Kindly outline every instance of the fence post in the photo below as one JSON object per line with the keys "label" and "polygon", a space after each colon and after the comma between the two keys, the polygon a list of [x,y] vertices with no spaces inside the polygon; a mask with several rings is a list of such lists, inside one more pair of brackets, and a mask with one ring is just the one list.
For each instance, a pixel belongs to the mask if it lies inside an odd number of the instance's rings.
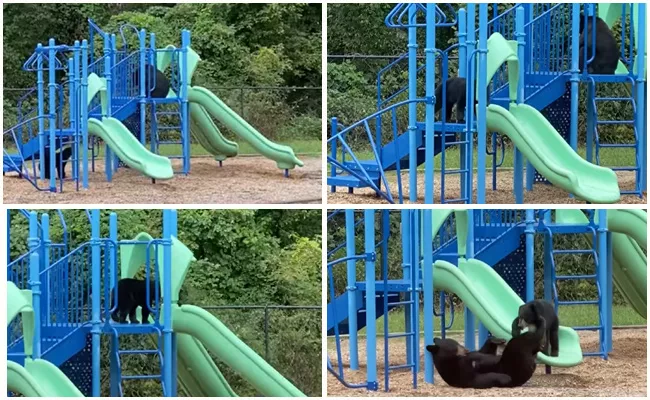
{"label": "fence post", "polygon": [[269,361],[269,331],[268,333],[269,327],[269,310],[268,305],[265,305],[264,310],[264,336],[265,356],[265,360]]}

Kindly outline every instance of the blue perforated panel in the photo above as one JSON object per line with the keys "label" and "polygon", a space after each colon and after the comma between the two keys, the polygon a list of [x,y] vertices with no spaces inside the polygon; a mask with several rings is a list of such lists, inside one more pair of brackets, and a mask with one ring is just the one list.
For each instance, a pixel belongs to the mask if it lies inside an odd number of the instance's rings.
{"label": "blue perforated panel", "polygon": [[[543,115],[566,141],[569,142],[570,138],[571,110],[571,101],[570,82],[567,82],[564,94],[559,98],[542,110]],[[535,183],[549,183],[539,172],[535,171]]]}
{"label": "blue perforated panel", "polygon": [[64,373],[77,387],[86,397],[92,396],[92,346],[91,335],[86,335],[86,344],[84,348],[59,367]]}
{"label": "blue perforated panel", "polygon": [[520,237],[520,244],[518,248],[507,256],[500,262],[493,267],[494,269],[522,299],[525,299],[526,283],[525,241],[525,236],[523,233]]}

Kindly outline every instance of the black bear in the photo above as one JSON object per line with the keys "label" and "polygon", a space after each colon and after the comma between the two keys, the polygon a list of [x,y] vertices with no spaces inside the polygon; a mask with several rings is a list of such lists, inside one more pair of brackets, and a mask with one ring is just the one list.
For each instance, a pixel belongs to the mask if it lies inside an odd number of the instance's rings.
{"label": "black bear", "polygon": [[[170,82],[166,75],[161,71],[157,69],[152,65],[148,64],[145,69],[145,80],[146,84],[145,89],[145,93],[149,92],[149,98],[166,98],[170,89]],[[134,85],[139,88],[140,76],[139,69],[133,73]]]}
{"label": "black bear", "polygon": [[[461,77],[454,77],[446,80],[446,96],[445,100],[446,106],[445,122],[451,122],[452,112],[453,107],[456,106],[456,122],[461,122],[465,120],[466,98],[466,79]],[[443,83],[440,83],[435,90],[436,101],[434,111],[436,113],[442,109],[443,105]]]}
{"label": "black bear", "polygon": [[482,362],[488,365],[496,365],[501,357],[496,354],[496,350],[503,342],[502,340],[490,338],[478,352],[470,352],[453,339],[448,339],[434,338],[434,345],[430,345],[426,346],[426,350],[432,353],[435,367],[442,378],[447,384],[453,387],[464,388],[477,388],[506,387],[510,385],[511,379],[508,375],[492,372],[480,372],[474,368],[474,364]]}
{"label": "black bear", "polygon": [[541,349],[542,353],[553,357],[557,357],[559,353],[559,319],[555,311],[553,304],[544,300],[534,300],[519,307],[518,313],[518,317],[513,320],[512,327],[512,336],[517,337],[524,328],[536,325],[541,316],[546,322],[546,328],[543,333]]}
{"label": "black bear", "polygon": [[[613,34],[607,25],[601,18],[596,16],[595,19],[595,54],[592,61],[587,67],[588,74],[614,74],[617,68],[620,54],[620,48]],[[583,72],[585,61],[591,59],[594,50],[593,41],[594,17],[591,16],[587,17],[587,25],[585,30],[585,17],[582,13],[580,16],[579,59],[579,66],[580,72]],[[587,50],[586,59],[584,53],[585,46]]]}
{"label": "black bear", "polygon": [[535,325],[530,325],[528,331],[510,340],[499,359],[475,358],[472,362],[475,371],[480,374],[491,373],[508,376],[510,379],[506,386],[511,387],[521,386],[527,382],[532,376],[536,368],[536,356],[540,349],[540,343],[546,328],[546,323],[543,317],[539,317]]}
{"label": "black bear", "polygon": [[[68,146],[59,151],[55,153],[55,164],[56,174],[59,179],[66,179],[66,171],[65,173],[66,166],[72,154],[72,148]],[[44,170],[45,180],[50,180],[50,156],[49,147],[46,147],[42,157],[41,166]]]}
{"label": "black bear", "polygon": [[[139,323],[136,316],[136,311],[139,305],[142,309],[142,319],[143,323],[148,323],[150,312],[150,305],[155,303],[156,291],[156,284],[154,279],[149,280],[149,297],[147,297],[147,284],[146,280],[142,280],[131,278],[125,278],[119,280],[117,284],[117,306],[112,314],[112,319],[117,322],[126,323],[126,317],[128,316],[131,323],[135,324]],[[113,295],[111,303],[111,309],[115,308],[115,299]]]}

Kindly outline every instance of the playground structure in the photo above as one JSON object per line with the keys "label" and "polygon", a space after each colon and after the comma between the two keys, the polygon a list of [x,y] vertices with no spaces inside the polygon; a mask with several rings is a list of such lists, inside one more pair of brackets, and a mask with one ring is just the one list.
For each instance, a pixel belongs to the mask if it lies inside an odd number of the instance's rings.
{"label": "playground structure", "polygon": [[[480,322],[478,328],[478,346],[482,345],[490,334],[507,340],[511,339],[511,324],[518,314],[519,305],[534,299],[534,235],[542,235],[544,241],[543,290],[545,299],[554,303],[555,308],[589,304],[598,306],[598,322],[593,326],[559,327],[560,352],[557,358],[538,353],[538,362],[546,365],[549,374],[551,366],[568,367],[580,364],[585,356],[597,356],[606,359],[612,350],[612,298],[614,284],[628,303],[642,318],[647,318],[647,212],[638,210],[444,210],[388,210],[356,212],[348,209],[330,212],[327,221],[345,212],[345,241],[328,250],[328,285],[327,332],[336,347],[336,365],[328,358],[328,370],[344,387],[377,390],[377,329],[375,320],[383,316],[383,389],[390,391],[390,371],[410,369],[416,389],[421,358],[424,354],[424,381],[434,383],[432,354],[420,350],[434,342],[434,317],[441,317],[435,336],[444,337],[454,321],[454,305],[445,305],[453,292],[464,304],[464,347],[476,351],[475,317]],[[399,213],[401,232],[400,242],[402,266],[399,276],[389,276],[389,250],[391,213]],[[564,300],[560,282],[569,281],[594,282],[597,292],[596,299]],[[584,254],[593,264],[593,273],[560,275],[556,272],[562,256]],[[365,328],[366,382],[354,383],[346,379],[344,365],[353,370],[359,370],[359,330]],[[599,348],[594,353],[582,353],[578,333],[581,329],[599,332]],[[568,234],[584,234],[591,248],[558,248],[556,237]],[[398,338],[405,339],[406,364],[392,365],[389,358],[390,345]],[[402,333],[389,332],[389,311],[404,307],[404,329]],[[346,266],[344,291],[341,280],[335,289],[334,268],[342,264]],[[349,359],[344,361],[340,335],[347,335]],[[366,279],[357,281],[357,263],[364,265]],[[364,248],[358,251],[355,246],[357,231],[361,235]],[[434,305],[434,290],[439,290],[439,306]],[[424,329],[424,347],[420,339],[421,317]],[[331,259],[345,250],[345,257]]]}
{"label": "playground structure", "polygon": [[[105,173],[109,183],[121,163],[155,180],[172,179],[175,173],[190,174],[191,132],[199,144],[220,163],[238,154],[238,144],[225,138],[219,130],[213,118],[252,145],[255,150],[274,161],[287,177],[290,169],[303,165],[290,147],[271,142],[238,115],[209,90],[199,86],[192,86],[192,78],[201,58],[191,47],[190,31],[182,30],[180,46],[156,47],[156,34],[150,33],[148,45],[146,31],[127,24],[119,27],[120,46],[116,34],[103,31],[90,19],[89,39],[69,45],[57,44],[52,38],[46,46],[38,44],[35,51],[23,65],[23,70],[36,72],[36,86],[25,93],[17,103],[17,124],[4,132],[3,159],[3,173],[16,172],[39,190],[62,191],[64,180],[73,181],[77,189],[88,189],[88,170],[95,171],[95,161],[100,154],[100,137],[104,143]],[[157,87],[156,76],[145,71],[152,66],[170,77],[170,90],[165,98],[151,98],[151,92]],[[56,154],[66,148],[70,148],[71,175],[64,179],[56,174],[56,168],[63,169],[65,160]],[[136,35],[138,47],[134,49],[128,46],[130,32]],[[181,170],[173,171],[171,159],[182,159]],[[65,73],[67,79],[59,83],[56,76]]]}
{"label": "playground structure", "polygon": [[[179,292],[194,256],[191,251],[177,239],[177,215],[175,210],[163,210],[163,236],[156,239],[144,231],[131,240],[118,239],[117,214],[111,213],[108,219],[109,237],[100,237],[100,210],[89,210],[87,214],[90,230],[90,240],[73,249],[69,248],[69,235],[63,212],[57,213],[63,230],[63,243],[53,243],[49,235],[51,220],[49,214],[21,211],[18,217],[25,216],[29,221],[28,251],[14,260],[7,259],[8,358],[7,365],[7,386],[9,391],[28,396],[62,397],[75,396],[100,396],[101,360],[107,358],[100,350],[101,335],[110,336],[110,396],[123,396],[123,382],[129,380],[151,380],[160,382],[163,396],[176,396],[179,385],[187,395],[195,397],[232,397],[236,395],[213,361],[212,356],[219,359],[239,374],[263,395],[277,397],[300,397],[304,395],[210,313],[196,306],[178,304]],[[144,264],[146,280],[155,280],[154,307],[149,321],[141,324],[122,324],[111,321],[111,297],[115,295],[117,279],[136,276]],[[130,355],[145,355],[160,372],[150,375],[124,376],[121,366]],[[150,348],[128,349],[120,347],[120,337],[145,335]],[[12,227],[8,222],[7,250]]]}
{"label": "playground structure", "polygon": [[[330,172],[327,183],[333,193],[342,186],[352,193],[355,188],[367,188],[389,203],[418,202],[418,167],[424,163],[424,204],[434,204],[434,177],[438,172],[441,203],[485,203],[487,156],[491,156],[492,190],[497,190],[497,167],[503,163],[506,148],[502,135],[508,136],[514,145],[513,193],[517,204],[524,201],[524,157],[527,161],[525,187],[530,192],[534,183],[550,183],[580,199],[595,203],[616,203],[622,194],[642,196],[647,187],[646,40],[646,5],[642,3],[624,4],[521,4],[497,14],[498,2],[492,5],[493,13],[488,11],[488,3],[470,4],[456,13],[450,5],[426,3],[402,3],[395,6],[385,19],[387,28],[400,28],[408,30],[408,51],[377,72],[377,112],[345,127],[334,116],[331,120],[328,161]],[[595,75],[579,64],[579,28],[581,11],[586,21],[597,15],[611,27],[622,20],[621,60],[615,75]],[[467,79],[465,123],[446,122],[446,83],[451,63],[458,59],[458,75]],[[586,160],[578,154],[579,83],[587,84],[587,98],[580,100],[587,105]],[[634,149],[634,165],[607,167],[601,158],[602,149]],[[608,125],[628,126],[634,139],[625,143],[605,143],[598,131]],[[382,79],[408,62],[408,84],[394,91],[382,90]],[[443,50],[436,48],[436,31],[452,27],[457,30],[458,42]],[[630,106],[633,115],[613,121],[602,119],[602,109],[605,105]],[[624,88],[628,94],[622,97],[598,97],[596,90],[602,83]],[[620,191],[615,171],[631,171],[634,175],[634,190]],[[449,176],[458,176],[459,197],[453,198],[446,194]],[[451,147],[459,148],[457,168],[449,168],[446,152]],[[426,40],[423,51],[419,51],[418,28],[425,28]],[[398,126],[398,113],[408,111],[408,127]],[[434,118],[434,106],[439,100],[443,103],[440,120]],[[408,196],[404,195],[403,170],[408,170]],[[434,90],[438,83],[443,83],[442,99],[436,98]],[[592,62],[594,54],[584,54],[585,63]],[[370,151],[371,158],[366,160],[357,154]],[[488,132],[493,132],[489,147]],[[438,154],[439,168],[434,162]]]}

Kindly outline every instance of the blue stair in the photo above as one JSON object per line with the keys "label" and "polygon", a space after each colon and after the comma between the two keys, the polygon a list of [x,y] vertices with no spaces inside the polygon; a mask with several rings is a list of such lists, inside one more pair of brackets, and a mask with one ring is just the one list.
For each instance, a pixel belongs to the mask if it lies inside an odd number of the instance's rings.
{"label": "blue stair", "polygon": [[[408,133],[403,133],[394,140],[383,146],[380,153],[381,161],[381,168],[384,171],[392,171],[397,170],[398,163],[401,170],[407,170],[409,166],[409,137]],[[327,182],[329,186],[333,186],[353,188],[360,188],[371,186],[366,182],[349,173],[343,172],[334,177],[329,176]],[[425,149],[424,145],[425,135],[425,128],[424,123],[417,123],[416,145],[418,149],[417,156],[417,165],[422,165],[425,161]],[[361,166],[368,174],[375,184],[378,184],[380,179],[380,168],[375,159],[360,161]],[[455,136],[453,132],[462,130],[462,125],[458,124],[446,124],[447,137],[445,147],[449,147],[455,144]],[[434,145],[435,149],[434,156],[440,154],[442,147],[442,135],[437,131],[434,140]],[[342,164],[347,168],[358,173],[362,177],[364,176],[359,166],[353,161],[347,161]],[[436,124],[436,128],[439,129],[441,124]]]}
{"label": "blue stair", "polygon": [[[334,335],[334,325],[338,323],[339,329],[339,334],[345,335],[349,334],[348,315],[348,297],[352,292],[357,298],[356,302],[357,306],[357,329],[360,330],[366,326],[365,307],[366,309],[365,296],[365,283],[363,289],[359,288],[355,292],[347,291],[327,305],[327,335]],[[377,318],[383,315],[383,295],[378,288],[375,300],[375,304],[377,312]],[[388,298],[389,303],[399,302],[399,293],[389,293]],[[333,308],[336,308],[336,319],[335,321]],[[389,306],[389,310],[394,307]]]}
{"label": "blue stair", "polygon": [[[181,141],[180,133],[182,130],[181,124],[182,118],[181,120],[180,104],[177,99],[156,99],[154,103],[154,120],[156,136],[154,143],[156,143],[157,147],[154,152],[158,153],[160,145],[172,145],[181,146],[183,142]],[[178,140],[161,140],[160,135],[170,131],[175,131],[179,133]],[[169,104],[175,104],[179,107],[172,111],[169,111],[170,106],[163,109],[156,104],[162,102]],[[177,123],[172,123],[167,125],[160,123],[163,118],[168,121],[170,120],[177,121]],[[180,154],[167,156],[169,158],[180,158],[184,157]]]}

